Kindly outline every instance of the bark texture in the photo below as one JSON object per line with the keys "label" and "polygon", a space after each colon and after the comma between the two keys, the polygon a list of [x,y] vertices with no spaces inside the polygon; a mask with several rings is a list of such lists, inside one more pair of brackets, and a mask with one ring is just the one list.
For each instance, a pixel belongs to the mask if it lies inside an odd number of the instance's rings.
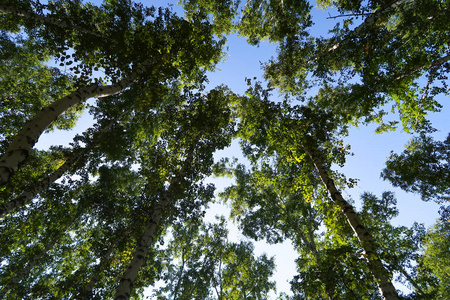
{"label": "bark texture", "polygon": [[[186,176],[188,172],[185,170],[190,168],[193,162],[193,149],[191,148],[188,152],[186,160],[184,161],[182,170],[174,177],[165,193],[162,195],[162,199],[157,204],[152,214],[149,222],[146,228],[142,238],[137,248],[134,256],[130,264],[120,280],[120,283],[116,290],[114,300],[126,300],[130,298],[133,285],[138,273],[146,258],[149,248],[154,241],[155,234],[164,213],[177,199],[175,195],[175,191]],[[202,134],[201,132],[195,139],[197,142]]]}
{"label": "bark texture", "polygon": [[138,275],[140,269],[144,263],[150,246],[154,241],[155,234],[162,217],[164,209],[169,205],[170,201],[169,197],[166,197],[158,203],[154,210],[149,222],[141,239],[131,262],[124,273],[117,288],[116,293],[114,297],[115,300],[126,300],[130,298],[131,292],[133,287],[133,283]]}
{"label": "bark texture", "polygon": [[363,225],[354,209],[342,196],[336,187],[332,178],[330,178],[319,156],[313,151],[309,149],[305,149],[305,150],[312,160],[317,170],[322,181],[334,202],[339,205],[349,224],[355,233],[363,250],[369,268],[375,280],[382,295],[383,299],[390,300],[399,300],[398,295],[389,277],[389,274],[382,264],[376,252],[376,247],[372,237]]}
{"label": "bark texture", "polygon": [[28,121],[20,131],[16,135],[4,154],[0,159],[0,186],[4,185],[29,155],[30,150],[34,147],[40,136],[47,127],[62,114],[69,109],[84,102],[88,99],[92,97],[100,98],[120,93],[126,88],[145,70],[144,65],[141,65],[127,78],[121,80],[115,84],[104,86],[99,86],[95,83],[79,89],[60,99],[48,106],[42,109],[38,114]]}

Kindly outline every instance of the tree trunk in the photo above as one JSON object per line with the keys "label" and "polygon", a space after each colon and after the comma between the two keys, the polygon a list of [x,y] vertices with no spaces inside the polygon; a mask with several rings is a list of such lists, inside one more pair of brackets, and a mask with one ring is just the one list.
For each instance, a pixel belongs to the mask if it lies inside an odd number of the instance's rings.
{"label": "tree trunk", "polygon": [[124,273],[117,288],[116,293],[114,297],[115,300],[125,300],[129,299],[131,294],[133,283],[135,280],[141,267],[144,263],[150,246],[154,241],[154,237],[158,226],[161,220],[163,213],[164,209],[169,205],[171,199],[164,197],[164,199],[157,204],[143,235],[132,260],[127,269]]}
{"label": "tree trunk", "polygon": [[373,276],[384,299],[389,300],[398,300],[399,298],[397,293],[389,277],[389,274],[382,264],[376,252],[376,246],[371,235],[370,234],[363,225],[354,209],[342,196],[336,187],[332,178],[330,178],[318,155],[313,151],[309,149],[304,149],[311,158],[317,170],[322,181],[334,202],[339,205],[349,224],[355,233],[364,251],[368,266]]}
{"label": "tree trunk", "polygon": [[0,217],[17,209],[23,206],[36,196],[40,192],[47,188],[67,171],[71,168],[74,163],[80,158],[78,152],[77,155],[73,155],[68,159],[66,160],[64,164],[51,174],[34,185],[24,191],[23,191],[21,195],[4,204],[0,205]]}
{"label": "tree trunk", "polygon": [[[169,206],[173,204],[176,199],[174,195],[174,191],[187,175],[186,168],[189,169],[193,162],[193,146],[188,151],[186,159],[183,164],[182,170],[174,177],[165,193],[163,195],[161,201],[157,204],[143,235],[143,236],[137,248],[133,258],[120,280],[120,283],[116,290],[114,300],[126,300],[130,298],[133,285],[139,271],[145,260],[151,244],[153,243],[155,234],[164,212]],[[194,146],[201,136],[202,132],[197,135],[192,144]]]}
{"label": "tree trunk", "polygon": [[116,84],[105,86],[99,86],[96,84],[92,84],[77,90],[42,109],[38,114],[28,121],[20,131],[16,135],[4,154],[0,159],[0,186],[4,185],[24,161],[42,133],[48,126],[62,114],[69,109],[83,102],[92,97],[100,98],[120,93],[132,83],[136,78],[140,74],[145,70],[144,66],[149,64],[149,60],[140,66],[127,78],[122,79]]}

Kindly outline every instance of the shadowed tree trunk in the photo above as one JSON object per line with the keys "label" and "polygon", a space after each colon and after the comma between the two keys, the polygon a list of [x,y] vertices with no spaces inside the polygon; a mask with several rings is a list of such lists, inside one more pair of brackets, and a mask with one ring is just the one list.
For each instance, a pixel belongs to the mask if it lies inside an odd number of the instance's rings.
{"label": "shadowed tree trunk", "polygon": [[122,276],[120,283],[116,290],[116,293],[114,297],[115,300],[125,300],[130,298],[131,292],[133,287],[133,283],[138,275],[139,271],[145,260],[150,247],[153,243],[158,226],[162,218],[164,211],[169,205],[172,199],[165,197],[156,205],[149,222],[141,239],[131,262]]}
{"label": "shadowed tree trunk", "polygon": [[133,283],[138,275],[140,268],[144,263],[151,245],[153,244],[156,232],[166,209],[175,202],[174,192],[182,179],[187,175],[186,168],[189,168],[193,161],[193,151],[191,149],[184,163],[184,170],[181,170],[171,182],[167,190],[163,194],[161,200],[156,204],[141,240],[138,245],[132,260],[120,280],[120,283],[116,290],[116,293],[114,297],[115,300],[126,300],[130,298],[131,292],[133,287]]}

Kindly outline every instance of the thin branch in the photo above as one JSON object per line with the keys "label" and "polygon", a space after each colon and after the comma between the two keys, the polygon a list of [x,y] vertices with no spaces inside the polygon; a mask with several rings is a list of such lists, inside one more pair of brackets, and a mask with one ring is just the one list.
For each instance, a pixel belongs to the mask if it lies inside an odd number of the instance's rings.
{"label": "thin branch", "polygon": [[372,13],[362,13],[358,14],[344,14],[335,16],[331,16],[329,13],[329,17],[325,18],[328,19],[335,19],[343,17],[351,17],[366,16],[374,14]]}

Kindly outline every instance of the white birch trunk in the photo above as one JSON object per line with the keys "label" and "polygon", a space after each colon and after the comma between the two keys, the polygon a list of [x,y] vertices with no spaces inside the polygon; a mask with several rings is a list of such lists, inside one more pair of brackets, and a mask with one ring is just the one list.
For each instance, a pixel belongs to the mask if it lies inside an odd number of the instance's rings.
{"label": "white birch trunk", "polygon": [[[172,205],[176,199],[172,196],[174,195],[173,189],[176,189],[180,181],[187,175],[185,168],[189,168],[193,162],[193,153],[192,148],[188,151],[187,159],[184,161],[182,170],[174,177],[160,202],[156,206],[154,211],[146,228],[143,236],[136,250],[134,257],[124,273],[116,290],[114,300],[126,300],[130,298],[133,285],[138,273],[146,258],[149,248],[154,241],[154,237],[165,209]],[[201,133],[193,140],[196,141],[201,137],[202,133]]]}
{"label": "white birch trunk", "polygon": [[322,181],[334,202],[339,205],[340,209],[346,217],[347,221],[355,233],[364,251],[364,255],[367,261],[370,270],[384,299],[389,300],[399,300],[398,294],[389,278],[389,274],[382,264],[376,252],[375,242],[370,234],[363,225],[354,209],[342,196],[336,187],[332,178],[330,178],[318,155],[316,155],[313,150],[304,149],[311,158],[317,170]]}
{"label": "white birch trunk", "polygon": [[121,80],[115,84],[104,86],[99,86],[95,83],[79,89],[43,108],[40,112],[27,122],[21,130],[17,134],[5,152],[0,159],[0,186],[4,185],[9,179],[12,174],[18,169],[20,165],[28,156],[30,151],[36,143],[43,132],[48,126],[62,114],[69,109],[84,102],[88,99],[92,97],[100,98],[120,93],[132,83],[136,78],[140,74],[145,70],[144,66],[149,64],[148,60],[146,63],[140,66],[127,78]]}
{"label": "white birch trunk", "polygon": [[154,241],[155,234],[159,224],[161,220],[164,209],[168,206],[170,201],[166,196],[155,208],[151,217],[150,221],[146,227],[145,231],[138,246],[131,262],[124,273],[117,288],[116,293],[114,297],[115,300],[126,300],[130,298],[131,293],[133,286],[135,280],[138,275],[140,269],[144,263],[150,246]]}

